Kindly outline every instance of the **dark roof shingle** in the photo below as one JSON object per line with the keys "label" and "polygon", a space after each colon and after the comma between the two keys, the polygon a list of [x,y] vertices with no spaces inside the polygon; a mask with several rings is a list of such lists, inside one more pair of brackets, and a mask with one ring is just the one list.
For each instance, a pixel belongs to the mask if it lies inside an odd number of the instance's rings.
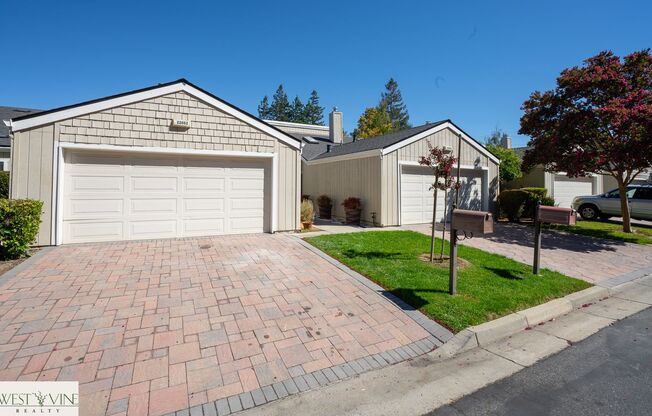
{"label": "dark roof shingle", "polygon": [[402,141],[408,138],[430,129],[444,123],[450,120],[443,120],[434,123],[430,123],[408,129],[403,130],[380,136],[364,139],[360,139],[338,146],[333,146],[329,152],[322,153],[312,159],[315,160],[355,153],[378,149],[382,149]]}
{"label": "dark roof shingle", "polygon": [[3,106],[0,106],[0,147],[10,147],[10,142],[9,135],[10,131],[9,127],[5,125],[4,121],[7,120],[18,117],[36,113],[41,112],[42,110],[23,108]]}

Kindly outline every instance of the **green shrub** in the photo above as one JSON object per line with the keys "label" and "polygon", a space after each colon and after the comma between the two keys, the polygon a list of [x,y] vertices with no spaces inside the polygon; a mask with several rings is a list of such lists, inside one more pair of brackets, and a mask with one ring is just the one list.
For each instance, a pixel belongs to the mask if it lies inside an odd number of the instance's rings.
{"label": "green shrub", "polygon": [[0,171],[0,199],[9,197],[9,172],[7,171]]}
{"label": "green shrub", "polygon": [[509,221],[518,221],[522,218],[534,218],[536,203],[540,200],[543,205],[554,206],[554,199],[547,196],[547,189],[543,188],[528,187],[518,189],[502,191],[498,198],[499,211],[501,216],[507,217]]}
{"label": "green shrub", "polygon": [[28,199],[18,200],[0,199],[0,259],[13,259],[18,258],[26,254],[30,244],[34,242],[38,233],[40,225],[43,202],[41,201]]}

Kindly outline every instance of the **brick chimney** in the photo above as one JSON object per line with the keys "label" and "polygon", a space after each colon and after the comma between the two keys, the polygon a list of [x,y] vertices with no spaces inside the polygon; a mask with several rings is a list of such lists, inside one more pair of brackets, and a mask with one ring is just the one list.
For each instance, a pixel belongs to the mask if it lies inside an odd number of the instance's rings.
{"label": "brick chimney", "polygon": [[341,144],[343,141],[343,119],[342,112],[337,111],[337,107],[334,107],[329,116],[329,136],[333,143],[337,144]]}

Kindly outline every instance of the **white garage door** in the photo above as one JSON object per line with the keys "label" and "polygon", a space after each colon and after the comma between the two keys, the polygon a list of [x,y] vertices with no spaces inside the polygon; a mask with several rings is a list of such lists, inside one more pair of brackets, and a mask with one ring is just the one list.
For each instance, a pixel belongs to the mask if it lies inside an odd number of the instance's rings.
{"label": "white garage door", "polygon": [[[417,166],[403,166],[401,176],[401,224],[410,224],[428,223],[432,221],[433,199],[433,192],[429,189],[434,180],[430,169]],[[482,210],[482,181],[477,172],[462,169],[460,179],[462,186],[460,190],[460,208],[478,210]],[[437,214],[437,221],[442,221],[444,216],[444,196],[442,191],[438,191]],[[447,212],[449,212],[455,193],[449,190],[448,195],[448,205]]]}
{"label": "white garage door", "polygon": [[235,160],[162,155],[155,156],[76,152],[66,152],[65,159],[63,201],[63,243],[71,243],[146,239],[263,232],[268,228],[265,202],[266,170],[264,161],[247,159]]}
{"label": "white garage door", "polygon": [[561,207],[570,208],[573,199],[577,196],[589,195],[593,194],[593,182],[592,178],[571,178],[561,175],[556,175],[554,185],[554,193],[553,197],[557,205]]}

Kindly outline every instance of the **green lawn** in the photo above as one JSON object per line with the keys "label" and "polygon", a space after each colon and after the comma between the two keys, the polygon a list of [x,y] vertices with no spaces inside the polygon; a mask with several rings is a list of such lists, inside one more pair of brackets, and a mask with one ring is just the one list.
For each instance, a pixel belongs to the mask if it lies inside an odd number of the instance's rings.
{"label": "green lawn", "polygon": [[640,226],[632,226],[634,233],[626,233],[622,232],[622,225],[618,223],[599,221],[586,221],[578,220],[576,226],[556,225],[551,225],[550,228],[569,232],[577,234],[585,235],[607,239],[638,244],[652,244],[652,228]]}
{"label": "green lawn", "polygon": [[430,238],[420,233],[409,231],[376,231],[322,236],[306,238],[308,242],[389,290],[413,306],[455,332],[471,326],[589,287],[589,283],[547,270],[542,270],[542,276],[534,276],[531,272],[531,266],[519,263],[508,258],[465,246],[459,246],[459,256],[471,263],[468,267],[458,271],[458,293],[455,297],[448,294],[448,269],[435,267],[417,258],[423,253],[429,252]]}

